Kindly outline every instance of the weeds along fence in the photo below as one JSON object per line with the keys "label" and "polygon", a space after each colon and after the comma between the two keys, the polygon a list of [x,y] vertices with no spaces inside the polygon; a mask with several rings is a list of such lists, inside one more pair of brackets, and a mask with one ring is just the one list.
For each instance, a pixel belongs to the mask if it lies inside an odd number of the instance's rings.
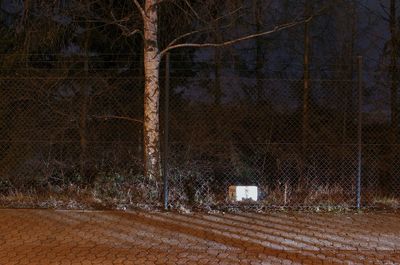
{"label": "weeds along fence", "polygon": [[[371,92],[377,88],[358,78],[349,80],[333,78],[309,80],[309,97],[304,97],[304,81],[295,79],[262,79],[221,77],[217,80],[210,78],[171,78],[162,81],[161,118],[161,130],[164,134],[162,146],[163,161],[168,187],[165,191],[168,196],[168,206],[191,205],[205,207],[241,206],[247,207],[298,206],[371,206],[400,199],[400,170],[398,132],[391,122],[388,101],[382,101]],[[6,193],[13,189],[24,191],[35,189],[44,191],[52,187],[66,187],[71,183],[93,187],[105,195],[137,203],[162,204],[163,183],[152,183],[143,177],[142,152],[143,80],[139,78],[125,78],[91,74],[87,77],[72,76],[66,77],[0,77],[0,193]],[[259,201],[236,203],[229,200],[227,188],[232,185],[256,185],[259,189]],[[168,86],[170,95],[164,94]]]}
{"label": "weeds along fence", "polygon": [[[400,194],[399,147],[396,143],[398,132],[394,138],[386,105],[364,90],[365,82],[358,78],[352,80],[327,79],[309,80],[310,92],[307,102],[304,97],[304,80],[272,79],[257,80],[241,78],[237,79],[226,78],[220,80],[225,96],[226,102],[218,102],[217,96],[208,94],[200,100],[188,98],[170,103],[168,158],[169,198],[171,205],[182,203],[209,206],[267,207],[276,206],[302,207],[313,206],[344,206],[349,207],[372,206],[389,203],[397,203]],[[259,202],[234,203],[228,199],[228,188],[232,185],[256,185],[259,189]],[[206,86],[209,92],[216,83],[198,80],[191,91],[199,91]],[[261,92],[256,90],[261,83]]]}

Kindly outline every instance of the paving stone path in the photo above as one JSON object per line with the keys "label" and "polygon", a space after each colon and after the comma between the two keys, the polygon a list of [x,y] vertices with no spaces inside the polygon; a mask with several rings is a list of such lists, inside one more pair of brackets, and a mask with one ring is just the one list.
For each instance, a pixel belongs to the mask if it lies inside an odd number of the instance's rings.
{"label": "paving stone path", "polygon": [[35,264],[42,265],[57,264],[230,264],[400,264],[400,213],[329,214],[272,212],[263,214],[248,213],[228,214],[186,214],[136,211],[128,212],[100,211],[14,210],[0,210],[0,265]]}

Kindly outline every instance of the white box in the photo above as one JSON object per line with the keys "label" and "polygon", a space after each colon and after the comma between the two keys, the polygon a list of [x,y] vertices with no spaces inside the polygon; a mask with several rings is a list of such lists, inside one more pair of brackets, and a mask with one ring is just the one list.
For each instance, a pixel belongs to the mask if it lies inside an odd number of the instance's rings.
{"label": "white box", "polygon": [[257,201],[258,199],[258,187],[256,186],[230,186],[229,189],[228,193],[229,200],[233,201],[237,201],[250,200]]}

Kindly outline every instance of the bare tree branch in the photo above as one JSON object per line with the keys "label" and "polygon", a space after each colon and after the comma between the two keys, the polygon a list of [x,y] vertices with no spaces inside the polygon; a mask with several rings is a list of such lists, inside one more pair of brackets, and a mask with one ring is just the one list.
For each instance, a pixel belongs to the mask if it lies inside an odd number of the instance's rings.
{"label": "bare tree branch", "polygon": [[176,0],[158,0],[157,3],[158,5],[166,2],[172,2]]}
{"label": "bare tree branch", "polygon": [[[327,5],[314,14],[304,19],[300,20],[295,20],[291,22],[283,24],[276,26],[271,30],[252,34],[248,35],[238,38],[218,43],[187,43],[175,44],[180,40],[191,35],[204,31],[205,30],[194,31],[184,34],[180,36],[175,39],[164,49],[160,52],[160,56],[162,56],[166,53],[174,49],[181,48],[189,48],[187,47],[198,48],[221,47],[228,46],[258,37],[269,35],[287,29],[294,27],[301,24],[306,23],[312,20],[312,19],[331,7],[335,2],[330,3],[332,4]],[[240,8],[232,12],[236,12],[242,8]],[[343,0],[337,0],[340,2]]]}
{"label": "bare tree branch", "polygon": [[192,35],[204,32],[211,31],[214,29],[209,27],[207,28],[206,28],[189,32],[182,35],[181,35],[173,40],[168,44],[167,48],[172,46],[179,41],[183,39]]}
{"label": "bare tree branch", "polygon": [[[179,41],[187,37],[191,36],[195,34],[208,32],[216,30],[211,26],[200,29],[192,31],[179,36],[173,40],[168,44],[167,48],[171,46],[176,44]],[[231,23],[230,24],[221,26],[220,29],[228,28],[229,27]],[[229,14],[230,16],[242,8],[238,8]],[[224,18],[226,16],[223,16],[218,18],[214,21],[217,21]]]}
{"label": "bare tree branch", "polygon": [[141,120],[128,117],[124,116],[108,115],[105,115],[101,116],[93,116],[94,118],[107,120],[112,119],[117,119],[130,121],[132,122],[143,123],[143,121]]}
{"label": "bare tree branch", "polygon": [[184,1],[189,8],[198,20],[203,21],[201,22],[205,23],[205,20],[201,18],[199,14],[197,12],[188,1],[189,0],[186,0]]}
{"label": "bare tree branch", "polygon": [[120,23],[122,22],[126,22],[130,20],[131,18],[131,16],[127,16],[123,18],[119,19],[116,19],[112,11],[111,10],[111,15],[113,19],[113,21],[107,24],[113,24],[117,26],[121,29],[123,35],[128,37],[131,36],[132,36],[138,33],[141,35],[142,35],[142,31],[138,29],[131,30],[126,26]]}
{"label": "bare tree branch", "polygon": [[139,3],[137,0],[132,0],[134,4],[137,8],[141,14],[143,20],[146,19],[146,14],[143,8]]}
{"label": "bare tree branch", "polygon": [[237,8],[226,14],[216,18],[215,21],[219,21],[225,19],[225,18],[233,15],[237,13],[244,8],[241,6]]}
{"label": "bare tree branch", "polygon": [[308,18],[300,21],[296,21],[283,24],[275,27],[271,30],[253,34],[248,35],[238,38],[219,43],[190,43],[174,44],[179,40],[190,35],[192,35],[199,32],[194,31],[183,35],[177,38],[171,42],[173,44],[168,45],[165,49],[160,52],[161,57],[166,53],[174,49],[188,47],[198,48],[215,47],[221,47],[228,46],[244,41],[258,37],[263,36],[269,35],[295,26],[301,24],[308,22],[312,20],[313,16],[311,16]]}
{"label": "bare tree branch", "polygon": [[[359,5],[362,7],[372,14],[376,17],[377,17],[387,22],[389,22],[389,19],[381,14],[380,15],[377,11],[373,10],[361,1],[360,0]],[[384,9],[385,14],[386,13]]]}
{"label": "bare tree branch", "polygon": [[386,15],[388,17],[390,17],[390,13],[387,8],[382,2],[381,0],[379,1],[378,1],[380,6],[382,10]]}
{"label": "bare tree branch", "polygon": [[143,36],[142,31],[138,29],[133,30],[129,31],[128,31],[123,34],[128,37],[132,36],[136,34],[141,34],[139,35]]}

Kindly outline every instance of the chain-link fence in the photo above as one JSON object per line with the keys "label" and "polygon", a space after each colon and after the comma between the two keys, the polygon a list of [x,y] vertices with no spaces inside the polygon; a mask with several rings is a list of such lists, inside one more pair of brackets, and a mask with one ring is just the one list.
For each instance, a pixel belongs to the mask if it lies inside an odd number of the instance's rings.
{"label": "chain-link fence", "polygon": [[[350,79],[337,78],[315,79],[309,81],[285,79],[226,78],[192,81],[184,85],[178,80],[171,79],[171,86],[185,92],[186,97],[179,102],[173,102],[169,116],[169,137],[168,178],[170,182],[169,198],[171,205],[186,203],[204,207],[226,206],[233,207],[275,207],[340,206],[349,207],[393,205],[397,206],[400,194],[400,175],[398,159],[398,133],[390,111],[391,97],[381,100],[384,91],[389,90],[390,80],[386,86],[379,86],[359,72]],[[259,189],[257,201],[245,200],[238,202],[230,194],[230,186],[255,186]],[[218,98],[222,93],[224,100]]]}
{"label": "chain-link fence", "polygon": [[[387,103],[383,104],[368,92],[373,88],[357,79],[313,79],[305,86],[304,80],[278,79],[226,78],[181,78],[171,77],[169,82],[162,82],[162,92],[168,83],[170,93],[167,114],[164,93],[161,102],[161,132],[169,130],[168,141],[163,143],[163,162],[167,169],[169,206],[192,205],[204,207],[235,206],[263,207],[280,206],[356,206],[359,199],[363,207],[400,199],[400,167],[397,131],[392,125]],[[162,183],[149,181],[143,175],[143,144],[142,137],[143,101],[143,79],[119,78],[91,74],[87,77],[0,77],[0,120],[0,192],[5,193],[12,188],[26,191],[33,188],[46,191],[49,187],[68,185],[72,183],[94,187],[94,191],[128,203],[162,204]],[[235,185],[258,186],[258,201],[234,202],[228,195],[229,187]]]}
{"label": "chain-link fence", "polygon": [[[143,178],[142,152],[143,81],[139,79],[113,78],[97,75],[88,77],[69,77],[65,78],[43,77],[0,77],[0,113],[1,117],[0,140],[0,190],[3,194],[15,190],[23,193],[36,192],[42,193],[67,188],[72,184],[72,188],[91,186],[94,197],[105,197],[127,203],[136,202],[154,203],[159,201],[157,185]],[[74,196],[76,191],[67,191],[67,195]]]}
{"label": "chain-link fence", "polygon": [[[241,185],[258,187],[259,206],[282,206],[337,205],[341,204],[354,205],[356,197],[356,181],[358,174],[358,136],[357,132],[358,116],[357,101],[344,103],[346,98],[357,89],[357,82],[345,80],[315,80],[311,82],[312,92],[308,100],[308,110],[304,110],[304,99],[302,95],[303,80],[289,80],[269,79],[263,81],[263,87],[271,89],[263,91],[262,99],[243,96],[224,103],[216,103],[212,97],[201,102],[189,99],[181,103],[172,105],[170,117],[170,194],[172,202],[186,201],[190,203],[209,205],[234,204],[228,196],[229,186]],[[242,85],[229,80],[224,80],[230,88],[239,94]],[[246,86],[253,86],[250,80],[242,79]],[[244,203],[252,206],[253,201]]]}

